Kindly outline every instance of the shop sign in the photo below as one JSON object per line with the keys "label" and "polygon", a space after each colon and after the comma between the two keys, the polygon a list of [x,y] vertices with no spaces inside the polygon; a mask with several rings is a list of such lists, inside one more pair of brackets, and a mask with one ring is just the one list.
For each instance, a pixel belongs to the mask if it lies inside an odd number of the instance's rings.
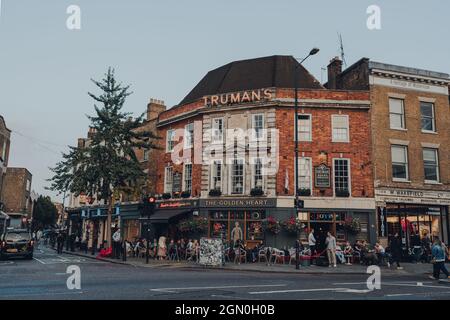
{"label": "shop sign", "polygon": [[256,102],[264,100],[268,100],[272,99],[272,91],[269,89],[261,89],[257,90],[252,90],[239,92],[222,94],[218,95],[204,96],[204,106],[213,106],[224,105],[237,104],[249,102]]}
{"label": "shop sign", "polygon": [[333,214],[331,213],[311,213],[310,216],[310,220],[313,221],[333,221]]}
{"label": "shop sign", "polygon": [[315,187],[318,188],[330,188],[330,173],[331,171],[329,167],[323,164],[319,166],[315,167]]}
{"label": "shop sign", "polygon": [[450,205],[450,192],[440,191],[417,190],[403,189],[375,189],[376,199],[377,202],[394,203],[405,203],[420,204],[443,205]]}
{"label": "shop sign", "polygon": [[189,207],[196,207],[197,205],[197,201],[169,201],[165,202],[161,202],[156,204],[156,208],[161,209],[173,209]]}
{"label": "shop sign", "polygon": [[182,176],[180,172],[175,172],[173,175],[173,187],[172,189],[173,193],[180,193],[182,188]]}
{"label": "shop sign", "polygon": [[203,207],[226,208],[232,207],[249,208],[275,207],[276,207],[276,199],[270,198],[272,199],[218,199],[204,200],[200,200],[200,206]]}
{"label": "shop sign", "polygon": [[387,221],[386,208],[382,207],[381,207],[377,210],[379,210],[379,236],[382,237],[387,237]]}

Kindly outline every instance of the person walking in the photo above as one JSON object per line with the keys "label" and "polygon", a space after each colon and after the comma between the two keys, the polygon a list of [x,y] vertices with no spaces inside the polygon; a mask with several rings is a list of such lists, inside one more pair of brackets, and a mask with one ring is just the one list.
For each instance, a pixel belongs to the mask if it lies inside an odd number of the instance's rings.
{"label": "person walking", "polygon": [[337,267],[336,260],[336,246],[337,248],[336,238],[330,233],[332,232],[327,232],[327,237],[325,241],[325,243],[327,247],[327,255],[329,263],[329,267]]}
{"label": "person walking", "polygon": [[308,243],[311,254],[311,256],[314,256],[316,251],[316,240],[314,234],[314,228],[311,228],[310,232],[308,236]]}
{"label": "person walking", "polygon": [[117,229],[114,233],[112,238],[113,242],[113,258],[120,259],[121,253],[121,239],[120,228],[117,228]]}
{"label": "person walking", "polygon": [[434,244],[432,248],[432,256],[433,270],[433,274],[432,279],[439,280],[441,270],[444,273],[448,279],[450,279],[450,276],[448,271],[446,268],[445,264],[446,258],[446,254],[445,249],[442,243],[438,237],[436,237],[434,241]]}
{"label": "person walking", "polygon": [[63,250],[64,242],[64,236],[62,232],[61,230],[56,237],[57,249],[57,254],[62,254]]}
{"label": "person walking", "polygon": [[398,233],[396,233],[393,238],[392,238],[389,246],[391,255],[392,257],[392,266],[395,262],[398,270],[404,269],[400,266],[401,255],[402,249],[402,242],[400,237]]}

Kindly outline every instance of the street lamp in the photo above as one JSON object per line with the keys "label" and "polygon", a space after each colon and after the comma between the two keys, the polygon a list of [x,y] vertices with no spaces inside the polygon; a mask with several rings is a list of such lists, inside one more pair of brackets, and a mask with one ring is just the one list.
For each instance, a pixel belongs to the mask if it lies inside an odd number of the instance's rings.
{"label": "street lamp", "polygon": [[[295,127],[295,185],[295,207],[297,212],[299,201],[299,194],[298,190],[299,186],[298,175],[298,158],[299,154],[298,131],[298,79],[297,70],[300,65],[311,56],[316,54],[321,50],[317,48],[313,48],[306,57],[302,59],[298,65],[295,65],[294,74],[295,101],[295,121],[294,119]],[[296,245],[296,269],[299,269],[299,246]]]}

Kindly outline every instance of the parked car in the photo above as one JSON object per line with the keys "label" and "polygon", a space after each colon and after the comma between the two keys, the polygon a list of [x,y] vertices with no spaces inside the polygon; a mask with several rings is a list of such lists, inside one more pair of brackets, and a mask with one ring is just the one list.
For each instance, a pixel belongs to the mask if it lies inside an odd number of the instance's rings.
{"label": "parked car", "polygon": [[7,230],[2,236],[0,240],[0,259],[3,259],[11,257],[23,257],[27,259],[33,259],[34,244],[34,240],[30,232],[26,230],[22,229],[13,229],[11,230]]}

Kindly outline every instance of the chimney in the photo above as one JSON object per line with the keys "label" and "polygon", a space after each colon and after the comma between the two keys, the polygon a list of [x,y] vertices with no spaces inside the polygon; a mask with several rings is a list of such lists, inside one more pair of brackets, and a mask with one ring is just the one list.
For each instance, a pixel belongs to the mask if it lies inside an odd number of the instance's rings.
{"label": "chimney", "polygon": [[87,136],[88,139],[92,139],[96,132],[96,129],[93,127],[89,127],[89,128]]}
{"label": "chimney", "polygon": [[163,100],[160,100],[151,98],[147,107],[147,121],[150,121],[155,120],[158,118],[159,114],[166,110],[166,107]]}
{"label": "chimney", "polygon": [[339,57],[334,57],[330,62],[327,68],[328,70],[328,83],[327,85],[328,89],[338,89],[337,86],[337,79],[338,75],[342,73],[342,64],[343,64]]}

